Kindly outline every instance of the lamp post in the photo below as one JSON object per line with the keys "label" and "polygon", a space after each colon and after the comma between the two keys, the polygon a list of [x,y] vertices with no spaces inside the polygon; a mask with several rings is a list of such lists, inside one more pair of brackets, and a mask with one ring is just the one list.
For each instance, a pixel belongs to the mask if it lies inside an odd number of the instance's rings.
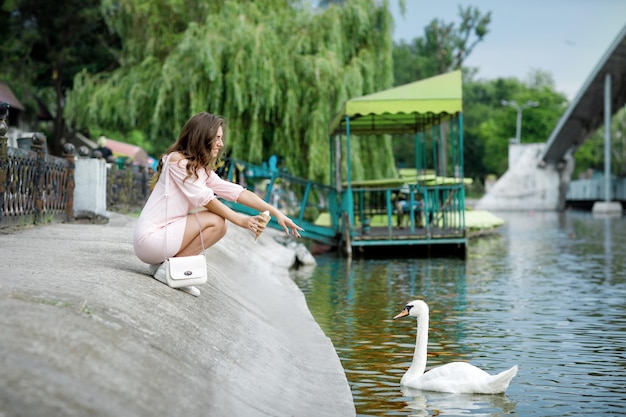
{"label": "lamp post", "polygon": [[517,111],[516,133],[515,142],[517,144],[521,143],[521,133],[522,111],[525,109],[531,107],[538,107],[539,103],[535,101],[530,100],[520,106],[515,100],[502,100],[500,105],[514,107]]}

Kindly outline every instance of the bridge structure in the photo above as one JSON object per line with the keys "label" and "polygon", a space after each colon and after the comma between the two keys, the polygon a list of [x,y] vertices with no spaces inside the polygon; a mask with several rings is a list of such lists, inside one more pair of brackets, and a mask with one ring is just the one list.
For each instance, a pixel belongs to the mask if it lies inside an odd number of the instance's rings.
{"label": "bridge structure", "polygon": [[[615,197],[624,197],[618,192],[622,187],[610,178],[610,147],[611,117],[626,104],[626,24],[601,58],[566,111],[562,116],[545,144],[511,144],[509,150],[509,168],[484,197],[477,202],[476,208],[488,210],[564,210],[567,200],[582,195],[578,188],[602,190],[604,199],[598,207],[598,211],[621,212],[621,204],[614,202]],[[571,184],[571,177],[575,164],[574,153],[603,123],[605,127],[605,176],[593,184]],[[589,193],[583,193],[585,198],[589,198]]]}

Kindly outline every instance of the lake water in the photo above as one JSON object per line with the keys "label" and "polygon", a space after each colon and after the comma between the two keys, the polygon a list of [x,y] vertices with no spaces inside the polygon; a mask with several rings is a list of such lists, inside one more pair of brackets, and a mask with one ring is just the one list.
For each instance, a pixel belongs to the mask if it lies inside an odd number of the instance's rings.
{"label": "lake water", "polygon": [[[577,212],[555,213],[496,213],[507,221],[495,236],[470,241],[467,260],[446,259],[348,260],[328,255],[318,257],[318,266],[311,271],[298,271],[293,277],[305,294],[310,310],[335,347],[347,375],[359,416],[591,416],[626,415],[626,220],[622,218],[595,218],[589,213]],[[418,297],[430,305],[430,323],[427,368],[453,361],[467,361],[493,374],[517,364],[520,370],[504,395],[463,395],[423,392],[403,389],[398,382],[412,361],[417,321],[413,318],[391,320],[406,303]]]}

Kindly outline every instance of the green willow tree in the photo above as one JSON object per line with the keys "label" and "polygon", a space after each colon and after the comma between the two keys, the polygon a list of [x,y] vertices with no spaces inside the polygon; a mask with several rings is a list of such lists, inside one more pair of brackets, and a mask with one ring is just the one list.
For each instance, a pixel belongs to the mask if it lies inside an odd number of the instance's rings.
{"label": "green willow tree", "polygon": [[[346,99],[388,88],[392,85],[392,21],[387,1],[355,0],[323,9],[312,9],[306,1],[272,0],[257,2],[223,0],[190,4],[184,0],[104,0],[103,7],[109,27],[123,40],[119,68],[111,72],[95,73],[84,71],[76,77],[73,90],[68,97],[68,113],[76,126],[117,129],[122,133],[140,129],[151,139],[154,152],[161,152],[171,143],[186,120],[196,112],[207,111],[223,115],[227,120],[227,146],[232,157],[259,164],[273,154],[281,155],[285,169],[296,175],[323,182],[328,182],[329,147],[328,126],[333,116]],[[354,177],[369,178],[388,177],[396,173],[390,139],[367,140],[363,137],[353,154]]]}

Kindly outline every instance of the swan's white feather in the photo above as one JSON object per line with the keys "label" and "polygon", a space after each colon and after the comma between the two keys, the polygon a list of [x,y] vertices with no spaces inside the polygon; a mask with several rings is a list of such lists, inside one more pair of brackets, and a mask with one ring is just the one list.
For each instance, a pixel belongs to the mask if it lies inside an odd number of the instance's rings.
{"label": "swan's white feather", "polygon": [[411,388],[427,391],[454,393],[496,394],[505,392],[518,369],[517,365],[496,375],[492,375],[477,367],[468,363],[462,362],[454,362],[433,368],[421,375],[412,378],[402,379],[401,384]]}
{"label": "swan's white feather", "polygon": [[518,369],[517,365],[495,375],[491,375],[478,367],[464,362],[456,362],[445,364],[424,372],[427,359],[428,322],[429,310],[427,304],[421,300],[414,300],[406,305],[402,313],[398,314],[395,318],[410,316],[416,317],[418,322],[415,351],[412,364],[401,380],[401,385],[420,390],[453,393],[492,394],[504,393],[508,387],[512,379],[517,373]]}

